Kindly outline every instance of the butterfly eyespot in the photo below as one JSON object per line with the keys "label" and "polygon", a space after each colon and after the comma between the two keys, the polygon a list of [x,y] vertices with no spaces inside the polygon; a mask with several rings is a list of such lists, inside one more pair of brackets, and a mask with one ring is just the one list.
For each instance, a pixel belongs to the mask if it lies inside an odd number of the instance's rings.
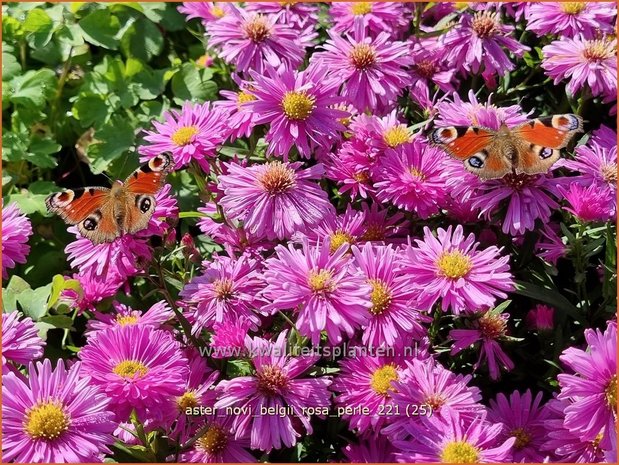
{"label": "butterfly eyespot", "polygon": [[547,148],[542,148],[539,153],[540,158],[544,159],[548,158],[553,154],[553,150],[550,148],[549,148],[545,147]]}
{"label": "butterfly eyespot", "polygon": [[150,198],[146,197],[142,198],[139,202],[139,208],[142,213],[145,213],[149,211],[152,205],[152,202]]}
{"label": "butterfly eyespot", "polygon": [[97,221],[91,218],[87,218],[87,219],[83,221],[83,228],[89,231],[93,231],[96,229],[97,225]]}
{"label": "butterfly eyespot", "polygon": [[472,156],[474,157],[470,157],[468,160],[469,165],[473,167],[474,168],[480,168],[482,167],[484,163],[482,159],[476,156]]}

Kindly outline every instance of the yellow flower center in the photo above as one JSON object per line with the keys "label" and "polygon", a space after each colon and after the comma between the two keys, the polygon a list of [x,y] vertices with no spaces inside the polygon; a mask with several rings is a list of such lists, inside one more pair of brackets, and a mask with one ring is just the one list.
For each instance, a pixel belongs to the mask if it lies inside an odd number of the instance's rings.
{"label": "yellow flower center", "polygon": [[372,12],[372,3],[370,2],[354,2],[351,6],[351,11],[353,15],[363,15],[368,14]]}
{"label": "yellow flower center", "polygon": [[601,168],[601,173],[604,180],[609,183],[616,183],[617,181],[617,165],[616,163],[613,163],[605,165]]}
{"label": "yellow flower center", "polygon": [[470,258],[458,250],[455,250],[451,252],[443,252],[438,259],[436,263],[439,271],[439,275],[453,279],[458,279],[466,275],[472,268],[472,263]]}
{"label": "yellow flower center", "polygon": [[233,295],[233,284],[232,280],[224,278],[225,279],[216,279],[213,283],[213,289],[217,300],[229,300]]}
{"label": "yellow flower center", "polygon": [[224,9],[216,5],[215,5],[211,8],[211,12],[215,17],[220,19],[225,16],[225,12]]}
{"label": "yellow flower center", "polygon": [[272,32],[271,27],[268,22],[266,18],[260,15],[257,15],[249,21],[245,23],[243,27],[245,34],[249,40],[255,43],[260,43],[266,40],[270,37]]}
{"label": "yellow flower center", "polygon": [[384,141],[389,147],[394,148],[400,145],[407,143],[410,139],[410,135],[408,130],[406,126],[401,124],[388,129],[384,134],[383,139]]}
{"label": "yellow flower center", "polygon": [[586,42],[585,47],[583,51],[583,56],[586,60],[590,61],[594,61],[598,62],[614,58],[616,54],[616,47],[611,46],[610,40],[606,39],[599,39],[595,40],[590,40]]}
{"label": "yellow flower center", "polygon": [[385,230],[380,224],[373,223],[366,225],[366,229],[361,238],[365,241],[377,241],[384,240],[385,236]]}
{"label": "yellow flower center", "polygon": [[195,126],[188,126],[177,129],[171,137],[172,142],[178,146],[184,146],[190,143],[195,135],[198,133],[198,128]]}
{"label": "yellow flower center", "polygon": [[380,315],[389,308],[392,300],[392,294],[390,289],[386,283],[379,279],[369,279],[368,281],[372,288],[370,298],[372,305],[370,312],[374,315]]}
{"label": "yellow flower center", "polygon": [[354,46],[349,55],[350,63],[358,70],[363,70],[367,69],[373,65],[376,61],[376,56],[375,49],[371,46],[365,43],[361,43]]}
{"label": "yellow flower center", "polygon": [[410,167],[409,170],[411,174],[414,178],[416,178],[421,181],[423,181],[425,178],[425,174],[420,170],[415,167]]}
{"label": "yellow flower center", "polygon": [[277,394],[288,385],[288,378],[278,366],[265,366],[261,372],[256,374],[257,380],[257,387],[263,394],[272,395]]}
{"label": "yellow flower center", "polygon": [[307,95],[304,91],[287,91],[284,95],[281,105],[284,113],[288,119],[298,121],[306,120],[312,113],[315,108],[315,98]]}
{"label": "yellow flower center", "polygon": [[499,338],[505,336],[507,327],[506,321],[499,315],[495,314],[485,313],[478,321],[478,326],[483,337],[490,340]]}
{"label": "yellow flower center", "polygon": [[243,91],[239,91],[237,95],[237,108],[241,108],[242,104],[256,100],[255,96],[249,93]]}
{"label": "yellow flower center", "polygon": [[516,437],[516,440],[513,447],[518,450],[520,450],[527,446],[531,442],[531,438],[524,428],[516,428],[510,432],[510,436]]}
{"label": "yellow flower center", "polygon": [[367,184],[370,180],[369,172],[365,171],[361,171],[353,174],[353,179],[359,183],[363,184]]}
{"label": "yellow flower center", "polygon": [[226,448],[228,441],[228,435],[219,425],[211,425],[203,435],[196,442],[198,448],[212,455],[220,453]]}
{"label": "yellow flower center", "polygon": [[181,396],[177,397],[176,401],[178,409],[181,413],[185,412],[187,408],[192,408],[198,406],[199,404],[196,394],[194,391],[191,390],[186,392]]}
{"label": "yellow flower center", "polygon": [[442,406],[446,403],[446,399],[442,396],[439,394],[432,394],[427,396],[424,400],[424,403],[430,406],[434,412],[439,411]]}
{"label": "yellow flower center", "polygon": [[586,8],[586,6],[584,2],[560,2],[559,5],[563,12],[567,14],[574,15],[578,14]]}
{"label": "yellow flower center", "polygon": [[395,391],[391,384],[393,381],[398,381],[399,377],[395,365],[389,364],[378,369],[372,374],[370,384],[372,389],[379,395],[388,396],[389,391]]}
{"label": "yellow flower center", "polygon": [[116,319],[117,324],[121,326],[133,325],[137,324],[139,320],[138,316],[134,315],[118,315]]}
{"label": "yellow flower center", "polygon": [[285,164],[279,161],[274,161],[263,165],[267,168],[257,177],[258,184],[264,191],[272,195],[280,195],[289,191],[296,186],[296,178],[294,170],[290,168]]}
{"label": "yellow flower center", "polygon": [[313,270],[309,272],[308,280],[308,284],[311,290],[315,293],[319,293],[330,292],[334,290],[334,284],[332,281],[333,272],[326,270]]}
{"label": "yellow flower center", "polygon": [[605,390],[605,396],[607,404],[611,409],[616,410],[617,406],[617,376],[618,375],[614,374]]}
{"label": "yellow flower center", "polygon": [[440,455],[441,461],[443,463],[478,463],[479,459],[479,450],[465,441],[450,441],[443,449]]}
{"label": "yellow flower center", "polygon": [[64,411],[60,402],[47,401],[36,405],[27,411],[24,422],[24,428],[28,435],[33,439],[41,439],[50,441],[58,438],[69,428],[70,422],[70,418]]}
{"label": "yellow flower center", "polygon": [[479,38],[487,38],[492,36],[499,32],[500,32],[500,25],[497,12],[490,12],[486,10],[475,14],[471,24],[473,30]]}
{"label": "yellow flower center", "polygon": [[119,363],[114,367],[113,372],[119,376],[127,379],[140,378],[144,376],[148,373],[148,367],[136,360],[126,360]]}
{"label": "yellow flower center", "polygon": [[353,244],[355,241],[352,235],[348,233],[341,230],[337,230],[332,234],[330,236],[330,252],[333,253],[341,246],[344,244]]}

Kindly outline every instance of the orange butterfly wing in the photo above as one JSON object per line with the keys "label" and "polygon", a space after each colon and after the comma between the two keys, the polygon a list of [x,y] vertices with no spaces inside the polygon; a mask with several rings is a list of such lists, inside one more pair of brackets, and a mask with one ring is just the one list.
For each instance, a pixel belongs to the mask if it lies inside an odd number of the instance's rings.
{"label": "orange butterfly wing", "polygon": [[50,212],[56,213],[62,217],[64,221],[71,225],[77,224],[85,219],[92,213],[101,209],[104,203],[109,199],[110,189],[99,187],[88,187],[86,188],[73,190],[69,189],[48,196],[46,200],[46,206]]}
{"label": "orange butterfly wing", "polygon": [[455,126],[436,128],[430,133],[429,138],[430,142],[441,147],[447,152],[454,157],[463,160],[479,152],[490,144],[496,133],[487,129],[477,127]]}
{"label": "orange butterfly wing", "polygon": [[127,191],[133,194],[149,194],[154,195],[160,190],[164,183],[166,176],[173,168],[173,161],[172,157],[166,154],[162,154],[155,157],[148,162],[140,167],[129,176],[125,182],[124,186],[126,187]]}
{"label": "orange butterfly wing", "polygon": [[514,136],[522,138],[528,143],[551,149],[558,149],[566,147],[575,134],[583,131],[583,121],[581,117],[571,114],[564,114],[534,119],[529,121],[517,127],[512,130]]}

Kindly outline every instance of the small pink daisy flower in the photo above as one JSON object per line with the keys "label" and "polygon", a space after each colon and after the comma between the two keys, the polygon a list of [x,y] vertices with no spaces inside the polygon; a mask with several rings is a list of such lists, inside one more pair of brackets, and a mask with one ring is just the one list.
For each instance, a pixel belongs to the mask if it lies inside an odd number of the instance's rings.
{"label": "small pink daisy flower", "polygon": [[72,278],[77,281],[77,285],[73,286],[69,286],[62,291],[60,300],[71,308],[76,308],[80,314],[87,310],[91,311],[95,310],[96,304],[108,297],[115,296],[125,281],[123,277],[111,270],[104,276],[100,276],[95,273],[93,269],[88,269],[87,271],[74,274]]}
{"label": "small pink daisy flower", "polygon": [[347,253],[348,247],[343,245],[331,255],[329,240],[311,247],[306,239],[302,245],[302,249],[297,249],[290,243],[287,248],[282,245],[276,247],[276,256],[267,260],[263,279],[268,283],[263,295],[273,302],[266,309],[296,310],[297,314],[296,326],[301,334],[311,338],[312,344],[317,345],[320,340],[321,332],[326,331],[329,341],[334,344],[342,343],[342,332],[352,338],[355,330],[368,321],[371,303],[369,299],[370,289],[360,271],[353,266],[351,257]]}
{"label": "small pink daisy flower", "polygon": [[586,187],[576,183],[571,183],[568,189],[563,186],[558,186],[559,191],[567,201],[569,205],[564,209],[571,213],[579,220],[585,222],[601,222],[611,220],[615,214],[616,195],[596,184],[592,184]]}
{"label": "small pink daisy flower", "polygon": [[348,204],[345,213],[337,216],[332,212],[326,215],[322,221],[312,228],[307,230],[305,234],[296,234],[295,239],[301,243],[306,237],[312,245],[324,242],[325,240],[329,240],[331,253],[334,253],[341,245],[346,244],[350,246],[357,242],[362,234],[364,225],[365,215],[361,212],[355,210]]}
{"label": "small pink daisy flower", "polygon": [[417,297],[418,307],[428,311],[440,298],[442,311],[446,311],[450,308],[454,314],[477,311],[480,307],[493,307],[496,298],[507,298],[506,292],[514,290],[513,276],[509,273],[509,256],[500,256],[501,249],[494,246],[479,251],[473,233],[464,238],[462,226],[458,225],[454,231],[450,225],[446,231],[439,227],[436,238],[428,227],[424,228],[424,240],[416,240],[416,246],[409,246],[405,251],[402,266],[403,271],[409,275]]}
{"label": "small pink daisy flower", "polygon": [[341,120],[349,116],[349,113],[334,107],[343,100],[336,94],[341,82],[324,67],[312,67],[300,72],[285,67],[278,70],[269,68],[266,75],[251,74],[254,79],[250,93],[257,99],[246,104],[255,114],[254,122],[258,124],[269,123],[269,129],[264,139],[269,143],[268,153],[280,157],[287,161],[290,149],[294,146],[303,157],[310,158],[313,150],[320,146],[326,148],[346,129]]}
{"label": "small pink daisy flower", "polygon": [[450,93],[455,91],[454,82],[455,69],[447,64],[445,60],[445,50],[441,45],[439,40],[433,38],[431,39],[422,39],[415,43],[412,48],[412,54],[413,60],[411,72],[413,83],[417,83],[416,90],[423,86],[428,94],[431,85],[435,85],[443,92]]}
{"label": "small pink daisy flower", "polygon": [[95,310],[93,313],[94,318],[90,319],[87,323],[87,328],[84,334],[87,338],[95,336],[97,332],[112,327],[134,325],[149,326],[155,329],[160,329],[166,322],[174,317],[174,313],[165,301],[159,301],[153,305],[146,311],[135,310],[128,306],[117,302],[113,303],[114,313],[103,313]]}
{"label": "small pink daisy flower", "polygon": [[610,321],[605,331],[585,329],[585,337],[587,344],[587,351],[571,347],[566,349],[560,357],[561,362],[567,366],[573,373],[558,374],[558,379],[561,390],[557,398],[570,402],[565,408],[565,427],[571,431],[578,433],[583,440],[599,440],[600,446],[606,449],[610,446],[610,436],[616,432],[617,380],[617,327],[615,322]]}
{"label": "small pink daisy flower", "polygon": [[388,149],[383,157],[379,159],[375,186],[378,199],[384,203],[389,202],[402,209],[415,212],[419,217],[425,219],[439,212],[440,206],[446,198],[445,182],[442,167],[445,156],[440,149],[430,146],[416,137],[411,143],[407,143],[396,149]]}
{"label": "small pink daisy flower", "polygon": [[529,328],[539,331],[552,331],[555,327],[554,317],[555,309],[546,305],[538,304],[535,307],[529,310],[525,318],[525,322]]}
{"label": "small pink daisy flower", "polygon": [[362,210],[365,214],[364,229],[363,233],[361,237],[361,241],[381,242],[386,241],[394,243],[404,240],[397,238],[406,234],[410,226],[409,222],[405,220],[404,216],[400,211],[391,215],[387,208],[381,208],[377,202],[370,205],[366,203],[361,203]]}
{"label": "small pink daisy flower", "polygon": [[500,392],[495,400],[490,400],[490,407],[488,411],[488,420],[494,423],[501,423],[505,426],[498,438],[499,442],[513,436],[515,441],[512,447],[513,462],[540,463],[545,461],[546,456],[540,453],[541,448],[547,437],[547,431],[545,425],[550,413],[545,407],[541,405],[542,395],[541,391],[533,399],[532,392],[528,390],[523,394],[515,390],[508,398]]}
{"label": "small pink daisy flower", "polygon": [[144,162],[164,152],[172,153],[175,163],[175,169],[186,167],[193,160],[206,172],[210,172],[209,159],[215,157],[218,147],[224,143],[229,133],[229,114],[224,108],[212,108],[210,102],[199,104],[185,102],[181,110],[172,110],[164,114],[164,122],[153,121],[154,131],[145,131],[144,142],[137,150],[141,155],[140,160]]}
{"label": "small pink daisy flower", "polygon": [[398,461],[406,463],[423,462],[462,463],[511,462],[511,449],[516,440],[513,436],[502,442],[499,437],[504,425],[488,423],[485,412],[472,419],[460,416],[456,413],[452,413],[439,417],[422,417],[422,423],[411,423],[409,428],[415,439],[411,441],[396,441],[394,445],[402,450],[396,456]]}
{"label": "small pink daisy flower", "polygon": [[567,247],[562,238],[558,234],[559,229],[558,225],[546,224],[540,231],[541,236],[536,244],[536,248],[540,257],[552,264],[556,266],[559,259],[566,256],[568,251]]}
{"label": "small pink daisy flower", "polygon": [[352,33],[360,23],[363,28],[367,28],[371,36],[376,36],[384,32],[388,33],[388,36],[395,37],[404,32],[408,24],[408,20],[406,18],[404,4],[393,2],[389,3],[377,2],[334,2],[330,4],[329,14],[334,24],[332,30],[337,33]]}
{"label": "small pink daisy flower", "polygon": [[238,138],[250,136],[256,124],[257,115],[253,112],[249,102],[254,101],[256,98],[250,91],[252,84],[246,81],[241,81],[239,90],[235,92],[227,90],[220,91],[220,93],[226,100],[215,101],[213,105],[221,108],[227,111],[229,115],[230,141],[234,141]]}
{"label": "small pink daisy flower", "polygon": [[563,38],[543,47],[543,60],[541,66],[549,77],[553,79],[555,85],[562,81],[568,80],[566,90],[573,96],[586,85],[594,96],[617,96],[617,67],[616,40],[609,37],[588,40],[578,36],[573,39]]}
{"label": "small pink daisy flower", "polygon": [[261,73],[269,66],[277,68],[281,65],[285,65],[295,70],[303,61],[307,48],[311,46],[316,34],[311,26],[299,31],[286,24],[278,23],[278,15],[263,15],[248,11],[231,4],[224,17],[217,21],[208,23],[206,29],[209,46],[218,49],[218,55],[229,63],[235,65],[238,71],[245,73],[251,70]]}
{"label": "small pink daisy flower", "polygon": [[401,379],[405,366],[403,357],[359,355],[355,357],[342,359],[339,364],[340,370],[331,387],[337,394],[335,400],[336,405],[341,409],[349,408],[354,412],[361,407],[369,409],[369,413],[361,413],[343,414],[342,418],[348,421],[350,429],[362,434],[367,433],[374,438],[391,417],[382,413],[389,410],[393,404],[392,394],[396,393],[392,383]]}
{"label": "small pink daisy flower", "polygon": [[341,193],[349,192],[352,201],[358,196],[365,199],[375,194],[371,173],[375,160],[375,155],[371,149],[367,142],[355,137],[351,140],[344,142],[337,152],[330,154],[327,163],[326,176],[339,184]]}
{"label": "small pink daisy flower", "polygon": [[612,33],[615,27],[614,22],[617,13],[615,2],[536,2],[531,3],[526,14],[527,29],[539,36],[550,34],[557,34],[564,37],[574,37],[581,34],[589,39],[595,38],[600,33]]}
{"label": "small pink daisy flower", "polygon": [[201,275],[194,277],[183,289],[180,293],[184,305],[192,314],[192,334],[199,334],[201,330],[212,327],[216,323],[243,319],[249,322],[255,330],[260,323],[260,319],[254,310],[263,306],[264,302],[257,297],[264,285],[260,275],[259,264],[257,260],[244,256],[234,259],[223,256],[216,256]]}
{"label": "small pink daisy flower", "polygon": [[15,203],[5,206],[3,201],[2,214],[2,279],[8,279],[8,274],[7,270],[13,268],[19,263],[26,263],[26,258],[30,250],[28,243],[29,238],[33,232],[31,224],[27,216],[22,214],[18,207]]}
{"label": "small pink daisy flower", "polygon": [[230,4],[226,2],[183,2],[183,4],[177,8],[180,13],[187,15],[187,20],[197,18],[201,20],[202,24],[206,27],[211,22],[216,21],[225,16],[230,9]]}
{"label": "small pink daisy flower", "polygon": [[352,250],[354,255],[356,264],[364,274],[371,289],[369,299],[371,303],[370,312],[370,319],[363,329],[362,341],[364,345],[372,347],[391,346],[402,346],[412,337],[417,339],[425,334],[426,330],[420,323],[432,321],[415,310],[413,303],[414,292],[410,285],[409,276],[399,269],[398,254],[392,246],[380,246],[367,243],[361,248],[354,246]]}
{"label": "small pink daisy flower", "polygon": [[114,414],[110,407],[110,401],[84,374],[79,363],[75,363],[67,370],[63,361],[59,360],[54,370],[46,358],[43,362],[31,363],[28,368],[29,379],[21,378],[14,373],[3,374],[2,385],[2,456],[4,462],[31,463],[77,463],[100,462],[102,455],[111,452],[108,446],[114,442],[113,432],[115,427]]}
{"label": "small pink daisy flower", "polygon": [[152,416],[157,417],[169,396],[182,395],[184,385],[188,375],[187,360],[181,351],[179,343],[167,332],[140,325],[119,325],[97,332],[79,352],[83,373],[92,377],[91,384],[99,386],[112,401],[112,405],[119,421],[126,421],[134,408],[142,421]]}
{"label": "small pink daisy flower", "polygon": [[337,84],[344,84],[341,95],[361,112],[368,110],[372,111],[385,112],[390,111],[396,98],[410,81],[410,77],[404,68],[412,63],[409,47],[407,43],[392,40],[387,33],[381,33],[375,38],[369,37],[362,31],[356,30],[354,36],[341,37],[334,31],[329,31],[330,37],[322,47],[325,51],[313,55],[313,67],[323,69],[339,78]]}
{"label": "small pink daisy flower", "polygon": [[38,334],[38,331],[32,319],[28,317],[19,318],[22,316],[17,310],[9,313],[2,313],[2,359],[3,375],[9,368],[8,363],[19,365],[25,365],[43,356],[43,349],[46,344]]}
{"label": "small pink daisy flower", "polygon": [[383,433],[394,439],[410,439],[410,431],[407,425],[413,421],[419,421],[419,418],[410,417],[406,414],[411,411],[411,406],[425,406],[428,415],[442,417],[452,414],[457,414],[471,419],[477,417],[483,410],[483,405],[479,403],[481,399],[481,393],[477,387],[468,386],[473,377],[453,373],[429,357],[424,360],[414,359],[406,362],[406,366],[399,379],[393,384],[393,402],[400,414],[393,417],[389,426],[384,429]]}
{"label": "small pink daisy flower", "polygon": [[245,167],[235,164],[227,164],[228,174],[219,176],[220,189],[225,193],[219,202],[230,219],[243,221],[244,228],[251,234],[271,240],[289,238],[297,231],[303,231],[316,225],[333,208],[329,202],[327,195],[314,180],[320,178],[325,170],[320,164],[301,170],[302,163],[283,163],[276,160],[264,164]]}
{"label": "small pink daisy flower", "polygon": [[279,23],[287,25],[297,30],[301,30],[309,26],[315,26],[318,21],[318,15],[319,9],[318,5],[308,2],[294,0],[283,2],[262,2],[256,1],[248,2],[244,5],[247,11],[270,15],[275,15],[278,19]]}
{"label": "small pink daisy flower", "polygon": [[[509,319],[509,313],[499,313],[492,310],[486,312],[473,322],[473,327],[470,329],[454,329],[449,332],[449,336],[453,341],[450,354],[454,355],[474,345],[480,350],[478,360],[474,366],[474,369],[478,369],[482,363],[487,362],[491,380],[498,380],[500,376],[500,366],[510,371],[515,367],[513,362],[500,346],[499,341],[504,340],[507,335],[507,322]],[[479,346],[476,344],[480,342]]]}
{"label": "small pink daisy flower", "polygon": [[[282,331],[274,343],[257,337],[252,340],[250,351],[253,355],[251,360],[255,371],[255,375],[237,377],[230,380],[222,380],[218,386],[219,399],[214,406],[218,409],[224,409],[231,406],[247,406],[256,414],[234,416],[233,424],[237,438],[251,431],[251,447],[268,452],[274,449],[294,446],[301,435],[301,430],[311,435],[313,431],[310,421],[311,416],[304,408],[325,408],[330,406],[330,395],[327,389],[331,381],[325,378],[301,378],[302,375],[318,361],[319,355],[291,357],[287,354],[287,331]],[[287,413],[277,415],[259,414],[263,408],[283,409]],[[292,413],[288,413],[287,409],[291,409]]]}
{"label": "small pink daisy flower", "polygon": [[235,321],[225,321],[221,323],[214,323],[213,330],[209,346],[211,350],[209,355],[214,358],[241,358],[247,356],[246,341],[251,324],[249,321],[241,318]]}

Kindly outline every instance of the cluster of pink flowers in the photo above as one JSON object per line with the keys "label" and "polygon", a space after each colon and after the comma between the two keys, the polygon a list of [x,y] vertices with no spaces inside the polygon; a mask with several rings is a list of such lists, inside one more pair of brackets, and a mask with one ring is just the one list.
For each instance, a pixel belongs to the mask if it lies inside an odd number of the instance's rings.
{"label": "cluster of pink flowers", "polygon": [[[552,288],[557,263],[570,255],[581,261],[600,251],[604,237],[583,252],[584,230],[608,230],[617,215],[617,133],[598,124],[588,140],[544,175],[511,174],[483,182],[427,140],[424,130],[431,115],[436,126],[515,126],[529,119],[528,104],[495,104],[492,97],[461,91],[479,76],[491,91],[536,51],[519,41],[515,21],[527,24],[527,33],[545,38],[539,70],[568,92],[611,110],[617,93],[615,4],[489,3],[462,8],[458,4],[336,3],[332,6],[291,2],[267,3],[185,2],[177,10],[202,24],[208,49],[237,86],[215,103],[187,102],[144,131],[138,151],[143,162],[165,151],[175,158],[174,171],[194,177],[202,203],[193,215],[183,216],[170,183],[157,194],[155,212],[146,230],[96,246],[80,235],[65,248],[77,287],[63,290],[60,300],[86,321],[85,340],[75,359],[52,363],[32,318],[17,311],[3,315],[3,452],[5,460],[21,462],[96,462],[148,439],[143,458],[154,460],[161,440],[169,441],[165,460],[205,463],[266,461],[280,450],[323,447],[305,440],[328,426],[339,438],[327,447],[330,459],[357,462],[616,462],[616,324],[603,309],[576,308],[564,297],[542,302],[528,282],[543,290]],[[2,208],[2,277],[27,259],[32,226],[12,203]],[[559,357],[547,374],[528,373],[526,364],[545,343]],[[553,328],[568,317],[587,328],[572,340],[552,339]],[[178,218],[191,221],[202,234],[176,239]],[[219,150],[240,139],[244,148],[231,157]],[[530,338],[522,350],[514,333]],[[498,379],[513,387],[496,393]]]}

